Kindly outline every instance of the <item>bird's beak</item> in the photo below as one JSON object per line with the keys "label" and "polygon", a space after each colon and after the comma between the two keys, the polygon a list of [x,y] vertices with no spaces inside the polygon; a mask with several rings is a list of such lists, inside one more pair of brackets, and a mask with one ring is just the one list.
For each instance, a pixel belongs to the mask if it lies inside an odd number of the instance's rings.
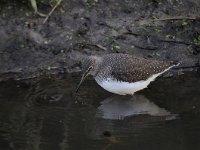
{"label": "bird's beak", "polygon": [[78,85],[76,90],[76,94],[77,93],[81,85],[86,78],[89,74],[89,71],[92,69],[90,68],[85,72],[84,73],[82,76],[81,80]]}

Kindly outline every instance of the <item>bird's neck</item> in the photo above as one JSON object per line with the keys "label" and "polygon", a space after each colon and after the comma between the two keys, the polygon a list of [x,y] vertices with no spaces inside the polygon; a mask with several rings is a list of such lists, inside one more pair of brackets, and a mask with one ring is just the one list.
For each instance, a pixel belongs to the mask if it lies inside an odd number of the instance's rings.
{"label": "bird's neck", "polygon": [[95,76],[98,72],[99,70],[100,65],[102,61],[102,58],[100,57],[94,56],[89,57],[92,59],[93,63],[93,69],[91,73],[91,75]]}

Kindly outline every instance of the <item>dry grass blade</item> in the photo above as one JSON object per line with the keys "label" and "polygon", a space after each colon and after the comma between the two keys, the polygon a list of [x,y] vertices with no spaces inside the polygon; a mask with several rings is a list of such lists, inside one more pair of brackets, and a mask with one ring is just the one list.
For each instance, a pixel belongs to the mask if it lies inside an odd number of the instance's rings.
{"label": "dry grass blade", "polygon": [[44,20],[43,23],[44,25],[46,23],[48,19],[52,14],[56,8],[60,5],[63,0],[59,0],[49,13]]}

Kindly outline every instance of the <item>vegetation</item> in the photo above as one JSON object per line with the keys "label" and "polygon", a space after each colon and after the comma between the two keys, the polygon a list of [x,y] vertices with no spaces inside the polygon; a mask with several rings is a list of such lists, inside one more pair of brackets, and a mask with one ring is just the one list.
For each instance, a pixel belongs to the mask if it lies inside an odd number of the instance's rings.
{"label": "vegetation", "polygon": [[198,45],[200,45],[200,35],[199,35],[195,38],[194,39],[194,43]]}

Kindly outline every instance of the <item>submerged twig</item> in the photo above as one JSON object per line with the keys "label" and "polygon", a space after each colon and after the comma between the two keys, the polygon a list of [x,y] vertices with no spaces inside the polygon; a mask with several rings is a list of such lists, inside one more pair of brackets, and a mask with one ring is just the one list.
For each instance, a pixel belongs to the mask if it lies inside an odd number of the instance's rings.
{"label": "submerged twig", "polygon": [[48,19],[57,7],[61,4],[62,0],[59,0],[49,13],[44,20],[43,23],[44,25],[46,23]]}

